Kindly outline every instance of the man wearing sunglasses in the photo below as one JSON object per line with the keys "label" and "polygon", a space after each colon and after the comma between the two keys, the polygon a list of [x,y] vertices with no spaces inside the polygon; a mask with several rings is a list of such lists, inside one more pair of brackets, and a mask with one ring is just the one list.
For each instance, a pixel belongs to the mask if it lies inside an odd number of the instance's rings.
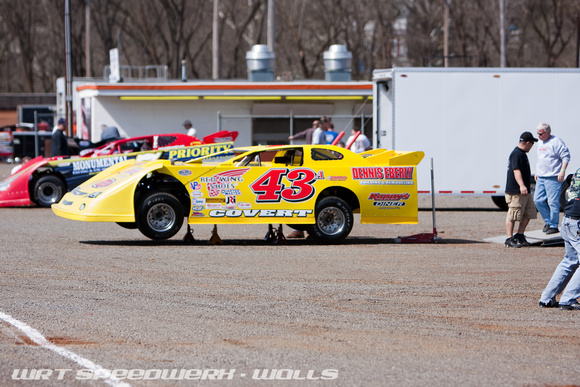
{"label": "man wearing sunglasses", "polygon": [[[506,218],[506,226],[507,238],[504,246],[517,248],[530,245],[524,236],[524,232],[530,220],[537,217],[536,209],[530,190],[531,171],[527,154],[538,140],[529,132],[525,132],[521,134],[518,145],[509,156],[507,177],[506,181],[505,198],[509,208]],[[514,235],[513,233],[516,221],[519,221],[518,232]]]}
{"label": "man wearing sunglasses", "polygon": [[558,228],[560,208],[560,198],[562,183],[564,181],[566,169],[570,160],[570,153],[564,142],[558,137],[551,135],[551,127],[546,123],[541,123],[537,128],[537,134],[540,140],[538,144],[537,151],[538,155],[536,176],[535,174],[536,183],[534,199],[537,208],[545,223],[543,230],[546,234],[553,234],[559,232]]}

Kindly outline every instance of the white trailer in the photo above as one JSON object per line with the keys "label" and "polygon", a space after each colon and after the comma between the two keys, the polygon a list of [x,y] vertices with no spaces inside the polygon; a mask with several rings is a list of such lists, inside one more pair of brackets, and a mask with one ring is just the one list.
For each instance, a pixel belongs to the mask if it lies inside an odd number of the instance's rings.
{"label": "white trailer", "polygon": [[[507,68],[394,68],[373,71],[373,112],[374,118],[373,147],[401,150],[414,149],[425,151],[425,160],[433,158],[435,177],[435,194],[452,195],[490,195],[501,208],[505,188],[508,156],[517,144],[521,133],[528,130],[537,138],[536,129],[540,122],[550,123],[553,134],[563,139],[569,148],[572,156],[567,172],[571,174],[580,167],[580,69]],[[418,193],[431,194],[430,162],[418,165]],[[535,146],[528,155],[533,174],[536,169],[537,154]]]}

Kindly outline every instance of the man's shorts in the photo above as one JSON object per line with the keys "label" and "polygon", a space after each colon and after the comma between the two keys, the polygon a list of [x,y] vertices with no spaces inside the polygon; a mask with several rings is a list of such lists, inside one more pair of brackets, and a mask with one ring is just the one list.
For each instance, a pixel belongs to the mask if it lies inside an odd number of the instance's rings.
{"label": "man's shorts", "polygon": [[535,204],[533,198],[534,195],[530,194],[526,195],[519,195],[521,194],[514,195],[505,193],[505,200],[509,207],[507,215],[507,220],[514,222],[523,220],[521,218],[533,219],[537,219],[537,212]]}

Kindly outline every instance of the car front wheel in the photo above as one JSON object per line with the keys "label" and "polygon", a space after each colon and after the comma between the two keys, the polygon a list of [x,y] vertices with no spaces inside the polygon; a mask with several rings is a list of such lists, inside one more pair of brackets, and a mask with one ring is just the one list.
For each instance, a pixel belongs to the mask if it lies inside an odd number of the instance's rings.
{"label": "car front wheel", "polygon": [[343,241],[349,234],[352,230],[354,219],[350,206],[343,200],[337,197],[330,196],[323,199],[317,204],[315,214],[316,223],[310,227],[309,234],[314,240],[325,243],[334,243]]}
{"label": "car front wheel", "polygon": [[176,197],[168,193],[154,193],[145,197],[140,204],[136,216],[138,229],[147,237],[154,240],[162,240],[169,239],[177,233],[183,224],[184,214],[183,207]]}
{"label": "car front wheel", "polygon": [[63,196],[66,190],[65,185],[62,180],[55,176],[50,175],[46,175],[39,178],[34,185],[33,200],[38,206],[45,207],[50,207],[53,203],[58,203]]}

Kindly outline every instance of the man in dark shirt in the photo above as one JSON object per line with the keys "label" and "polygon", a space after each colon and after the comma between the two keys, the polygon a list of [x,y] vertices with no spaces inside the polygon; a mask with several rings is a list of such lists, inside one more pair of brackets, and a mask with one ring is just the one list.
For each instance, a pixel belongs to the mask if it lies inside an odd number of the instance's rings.
{"label": "man in dark shirt", "polygon": [[[506,220],[506,226],[507,238],[505,242],[505,247],[515,247],[528,246],[530,245],[524,236],[524,232],[530,220],[537,218],[537,213],[533,198],[530,194],[530,187],[531,171],[527,154],[538,140],[529,132],[524,132],[520,137],[518,145],[512,152],[509,157],[507,179],[505,193],[505,198],[509,208]],[[516,221],[519,221],[518,232],[513,236],[514,225]]]}
{"label": "man in dark shirt", "polygon": [[[543,292],[539,302],[540,307],[558,307],[564,310],[580,310],[580,305],[577,300],[580,296],[580,270],[577,270],[579,266],[580,242],[580,169],[578,169],[572,179],[567,203],[564,207],[564,217],[561,223],[560,229],[561,235],[565,243],[565,256],[556,269],[549,283]],[[560,294],[563,291],[559,304],[555,299],[556,295]]]}
{"label": "man in dark shirt", "polygon": [[313,132],[317,129],[320,124],[320,120],[317,120],[313,121],[313,127],[297,133],[292,136],[287,137],[289,140],[304,139],[306,144],[310,145],[312,142],[313,136]]}
{"label": "man in dark shirt", "polygon": [[66,129],[66,121],[63,117],[58,120],[58,129],[54,130],[51,139],[51,156],[66,156],[70,155],[70,150],[69,150],[67,137],[63,134]]}

